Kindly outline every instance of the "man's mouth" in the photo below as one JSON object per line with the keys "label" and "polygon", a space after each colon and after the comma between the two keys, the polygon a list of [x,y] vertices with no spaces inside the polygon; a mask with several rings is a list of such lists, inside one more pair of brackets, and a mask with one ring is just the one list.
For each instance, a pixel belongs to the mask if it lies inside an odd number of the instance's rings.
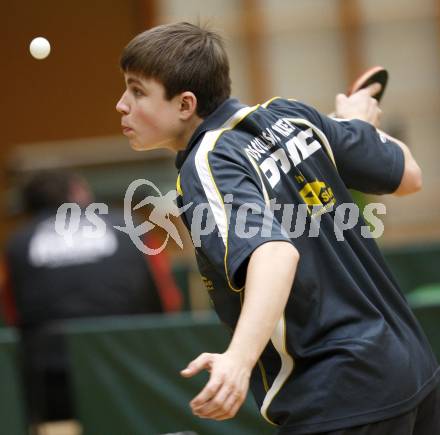
{"label": "man's mouth", "polygon": [[130,127],[126,125],[122,124],[121,126],[122,128],[122,132],[125,136],[126,135],[130,133],[133,132],[133,129]]}

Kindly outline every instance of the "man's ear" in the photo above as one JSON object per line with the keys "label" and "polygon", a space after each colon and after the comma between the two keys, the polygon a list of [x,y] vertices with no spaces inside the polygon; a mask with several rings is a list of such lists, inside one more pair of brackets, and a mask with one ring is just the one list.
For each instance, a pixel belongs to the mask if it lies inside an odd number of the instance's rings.
{"label": "man's ear", "polygon": [[197,99],[193,92],[188,91],[184,91],[180,96],[180,118],[183,120],[187,120],[192,117],[193,114],[196,114],[197,104]]}

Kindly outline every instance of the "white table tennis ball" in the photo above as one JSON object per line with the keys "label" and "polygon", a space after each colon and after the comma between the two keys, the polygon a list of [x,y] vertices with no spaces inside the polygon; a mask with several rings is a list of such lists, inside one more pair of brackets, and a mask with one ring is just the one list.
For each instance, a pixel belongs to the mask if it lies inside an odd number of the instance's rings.
{"label": "white table tennis ball", "polygon": [[43,37],[35,37],[31,42],[29,48],[31,55],[36,59],[42,59],[46,58],[49,54],[51,49],[49,41]]}

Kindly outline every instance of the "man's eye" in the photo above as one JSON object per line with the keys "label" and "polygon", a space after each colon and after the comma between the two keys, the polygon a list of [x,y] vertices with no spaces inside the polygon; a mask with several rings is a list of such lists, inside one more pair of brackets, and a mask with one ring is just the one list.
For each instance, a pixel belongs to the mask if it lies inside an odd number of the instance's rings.
{"label": "man's eye", "polygon": [[132,92],[135,97],[139,97],[144,95],[142,91],[140,89],[136,88],[132,88]]}

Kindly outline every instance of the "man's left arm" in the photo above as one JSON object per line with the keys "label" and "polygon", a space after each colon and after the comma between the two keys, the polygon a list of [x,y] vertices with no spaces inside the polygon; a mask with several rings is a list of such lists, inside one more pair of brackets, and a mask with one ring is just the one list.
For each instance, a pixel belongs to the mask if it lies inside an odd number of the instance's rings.
{"label": "man's left arm", "polygon": [[381,88],[377,82],[349,96],[342,94],[338,94],[336,98],[336,109],[335,116],[345,119],[360,119],[373,125],[381,135],[385,137],[399,147],[402,151],[404,159],[404,164],[403,171],[400,183],[396,190],[392,193],[397,196],[401,196],[411,194],[420,190],[422,186],[422,173],[420,168],[407,145],[397,139],[378,129],[380,119],[382,112],[377,101],[372,97],[379,92]]}
{"label": "man's left arm", "polygon": [[181,373],[183,377],[190,377],[205,369],[210,372],[210,379],[203,389],[190,403],[193,413],[199,417],[223,420],[234,417],[246,398],[251,372],[272,334],[278,321],[282,317],[292,285],[299,259],[299,253],[293,245],[285,241],[269,241],[256,248],[250,258],[247,268],[244,302],[240,316],[233,337],[227,350],[221,354],[204,353],[190,363]]}
{"label": "man's left arm", "polygon": [[396,196],[403,196],[418,192],[422,187],[422,171],[407,145],[397,139],[378,129],[377,131],[402,149],[404,157],[404,167],[402,177],[399,185],[395,191],[391,193]]}

